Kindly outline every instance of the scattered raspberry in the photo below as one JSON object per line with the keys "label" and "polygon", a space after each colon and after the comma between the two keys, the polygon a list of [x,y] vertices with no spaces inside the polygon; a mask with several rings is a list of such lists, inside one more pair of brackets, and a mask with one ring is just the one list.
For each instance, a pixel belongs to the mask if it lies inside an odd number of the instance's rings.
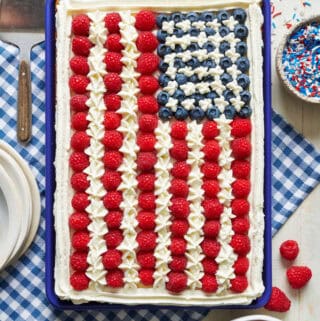
{"label": "scattered raspberry", "polygon": [[215,238],[218,234],[220,230],[220,224],[218,220],[211,220],[206,222],[203,228],[204,232],[204,235],[209,238]]}
{"label": "scattered raspberry", "polygon": [[171,292],[177,293],[181,292],[186,289],[187,285],[187,278],[186,274],[177,272],[170,272],[168,275],[168,279],[169,279],[166,285],[167,290]]}
{"label": "scattered raspberry", "polygon": [[82,251],[86,251],[87,249],[88,244],[90,240],[90,237],[88,232],[86,231],[77,231],[73,234],[72,239],[72,247],[77,250]]}
{"label": "scattered raspberry", "polygon": [[122,142],[123,138],[122,133],[119,132],[115,130],[111,130],[113,131],[106,131],[103,139],[102,142],[108,150],[119,150],[122,145]]}
{"label": "scattered raspberry", "polygon": [[250,243],[250,239],[245,235],[240,235],[237,234],[233,235],[230,245],[233,247],[235,253],[239,254],[244,256],[244,255],[248,254],[251,248]]}
{"label": "scattered raspberry", "polygon": [[182,140],[186,138],[187,134],[188,131],[186,122],[182,121],[174,121],[171,128],[171,134],[172,138],[179,139],[177,140]]}
{"label": "scattered raspberry", "polygon": [[240,217],[247,215],[249,213],[250,205],[248,201],[244,199],[236,199],[232,201],[232,213],[237,216]]}
{"label": "scattered raspberry", "polygon": [[113,191],[117,189],[121,182],[121,176],[119,172],[113,171],[106,171],[104,175],[102,176],[101,181],[103,185],[107,191]]}
{"label": "scattered raspberry", "polygon": [[137,139],[137,143],[140,148],[140,151],[145,152],[150,152],[154,151],[154,148],[156,143],[156,139],[154,135],[152,134],[146,133],[142,133],[138,135]]}
{"label": "scattered raspberry", "polygon": [[138,203],[141,208],[142,209],[146,211],[151,211],[155,209],[156,207],[155,199],[156,200],[154,193],[141,193],[138,198]]}
{"label": "scattered raspberry", "polygon": [[176,178],[182,179],[186,180],[188,178],[191,168],[186,162],[182,161],[183,162],[175,162],[171,171],[171,175],[175,177]]}
{"label": "scattered raspberry", "polygon": [[244,161],[235,160],[232,164],[232,166],[233,176],[238,179],[247,179],[250,175],[251,166],[249,161],[244,160]]}
{"label": "scattered raspberry", "polygon": [[217,241],[209,239],[206,239],[202,242],[201,247],[202,249],[204,254],[208,257],[211,258],[216,258],[218,255],[220,251],[221,246],[220,245]]}
{"label": "scattered raspberry", "polygon": [[88,106],[86,104],[88,97],[85,95],[76,95],[72,97],[70,101],[71,108],[76,112],[81,112],[86,111],[88,110]]}
{"label": "scattered raspberry", "polygon": [[85,230],[88,226],[90,224],[90,220],[87,214],[83,212],[74,212],[69,218],[69,225],[71,229],[78,230]]}
{"label": "scattered raspberry", "polygon": [[152,114],[157,113],[158,109],[158,103],[155,97],[150,95],[146,96],[142,96],[138,98],[138,107],[140,112],[143,113],[148,113]]}
{"label": "scattered raspberry", "polygon": [[92,44],[88,38],[86,37],[81,36],[77,36],[72,39],[72,50],[75,55],[84,56],[86,57],[89,56],[90,50],[92,46]]}
{"label": "scattered raspberry", "polygon": [[218,159],[220,152],[220,147],[217,141],[213,140],[212,140],[205,142],[205,145],[202,150],[205,156],[205,160],[207,161],[211,161],[216,162]]}
{"label": "scattered raspberry", "polygon": [[186,269],[187,263],[187,258],[183,255],[181,256],[174,256],[173,255],[172,260],[169,265],[170,270],[174,272],[182,272]]}
{"label": "scattered raspberry", "polygon": [[158,68],[159,62],[159,57],[153,53],[142,53],[138,59],[137,62],[137,71],[143,75],[150,75],[154,73]]}
{"label": "scattered raspberry", "polygon": [[138,154],[137,161],[137,166],[140,171],[146,172],[152,170],[157,161],[157,158],[155,154],[151,152],[142,152]]}
{"label": "scattered raspberry", "polygon": [[106,94],[104,97],[105,106],[106,106],[108,111],[115,111],[119,109],[121,105],[121,98],[119,95],[113,94]]}
{"label": "scattered raspberry", "polygon": [[136,239],[138,243],[140,251],[152,251],[156,247],[156,243],[157,235],[155,232],[151,231],[142,231],[140,232],[139,232]]}
{"label": "scattered raspberry", "polygon": [[240,293],[244,292],[247,289],[248,285],[248,281],[246,277],[244,276],[236,276],[235,278],[231,280],[231,287],[230,287],[233,292]]}
{"label": "scattered raspberry", "polygon": [[305,266],[291,266],[287,271],[286,273],[287,277],[289,283],[293,289],[299,289],[303,287],[308,283],[312,276],[312,272],[311,269]]}
{"label": "scattered raspberry", "polygon": [[89,158],[85,153],[79,152],[73,152],[70,157],[69,162],[71,168],[76,172],[80,172],[82,171],[89,166]]}
{"label": "scattered raspberry", "polygon": [[74,272],[70,277],[70,283],[74,290],[79,291],[81,291],[87,289],[89,285],[90,280],[89,279],[84,272]]}
{"label": "scattered raspberry", "polygon": [[202,186],[203,189],[206,197],[211,198],[215,198],[220,190],[219,183],[217,180],[208,180],[204,182]]}
{"label": "scattered raspberry", "polygon": [[249,261],[247,257],[238,257],[237,261],[235,262],[233,266],[235,274],[238,275],[245,275],[247,272],[249,268]]}
{"label": "scattered raspberry", "polygon": [[76,193],[73,197],[71,203],[72,203],[72,207],[77,211],[81,212],[83,211],[89,206],[90,202],[88,198],[88,195],[84,193]]}
{"label": "scattered raspberry", "polygon": [[116,151],[109,151],[107,152],[106,152],[103,158],[103,161],[106,167],[110,170],[117,170],[120,165],[121,165],[123,156],[122,155],[120,152]]}
{"label": "scattered raspberry", "polygon": [[212,200],[207,200],[203,201],[202,205],[204,209],[204,213],[205,217],[209,220],[214,219],[219,219],[223,211],[223,207],[219,201],[218,199],[210,199]]}
{"label": "scattered raspberry", "polygon": [[153,132],[157,126],[158,122],[157,118],[155,115],[151,115],[147,114],[146,115],[142,115],[139,119],[139,127],[142,132]]}
{"label": "scattered raspberry", "polygon": [[154,271],[155,270],[147,269],[141,269],[139,272],[139,277],[141,281],[141,283],[145,286],[149,286],[153,285],[154,281],[153,275]]}
{"label": "scattered raspberry", "polygon": [[232,184],[233,191],[233,195],[237,198],[245,198],[249,195],[251,187],[250,181],[249,180],[239,179]]}
{"label": "scattered raspberry", "polygon": [[118,128],[120,126],[121,122],[121,116],[115,112],[111,111],[107,111],[105,114],[104,119],[104,125],[107,131],[108,130],[114,130]]}
{"label": "scattered raspberry", "polygon": [[76,16],[75,16],[72,21],[72,30],[73,34],[80,36],[87,36],[89,35],[90,21],[90,20],[88,16],[84,14],[80,14]]}
{"label": "scattered raspberry", "polygon": [[83,192],[88,188],[90,184],[85,173],[74,173],[71,178],[71,185],[74,190],[78,192]]}
{"label": "scattered raspberry", "polygon": [[189,225],[187,220],[179,220],[175,219],[174,221],[173,219],[170,229],[173,236],[182,237],[186,234],[189,228]]}
{"label": "scattered raspberry", "polygon": [[156,49],[158,45],[158,41],[155,35],[151,32],[141,32],[138,37],[136,41],[136,44],[139,51],[144,52],[152,52]]}
{"label": "scattered raspberry", "polygon": [[110,249],[103,255],[102,260],[103,266],[108,270],[116,269],[121,264],[122,260],[122,254],[119,250],[111,249]]}
{"label": "scattered raspberry", "polygon": [[237,137],[244,137],[248,136],[251,132],[252,129],[250,119],[245,119],[240,118],[233,120],[233,122],[231,124],[232,128],[231,132],[232,136]]}
{"label": "scattered raspberry", "polygon": [[80,131],[74,133],[71,138],[71,147],[76,151],[81,152],[85,150],[90,144],[90,138],[86,133],[85,131]]}
{"label": "scattered raspberry", "polygon": [[215,276],[209,275],[204,275],[202,279],[201,278],[202,286],[202,290],[207,293],[212,293],[216,292],[218,288],[218,284]]}
{"label": "scattered raspberry", "polygon": [[235,233],[240,234],[248,234],[248,233],[250,226],[249,220],[246,218],[235,218],[232,222],[232,228]]}
{"label": "scattered raspberry", "polygon": [[273,286],[271,296],[268,303],[265,305],[265,309],[272,311],[281,312],[286,312],[290,309],[291,303],[291,302],[285,294],[285,293],[278,288]]}
{"label": "scattered raspberry", "polygon": [[172,215],[179,219],[183,219],[187,218],[190,212],[189,202],[186,199],[182,198],[172,198],[171,201],[170,211],[172,212]]}
{"label": "scattered raspberry", "polygon": [[109,231],[105,236],[106,245],[108,249],[114,249],[120,245],[123,240],[123,236],[121,231],[119,230],[111,230],[113,231]]}
{"label": "scattered raspberry", "polygon": [[81,131],[85,131],[87,129],[89,122],[87,119],[87,113],[83,112],[77,112],[72,116],[71,125],[72,123],[72,128],[75,130]]}
{"label": "scattered raspberry", "polygon": [[105,22],[105,26],[108,30],[110,34],[115,33],[119,33],[120,28],[119,27],[119,23],[121,22],[121,18],[119,14],[114,12],[115,13],[111,13],[107,14],[104,20]]}
{"label": "scattered raspberry", "polygon": [[288,260],[295,260],[299,253],[299,247],[297,242],[293,240],[288,240],[284,242],[283,242],[280,247],[280,253],[282,257]]}
{"label": "scattered raspberry", "polygon": [[214,275],[215,275],[218,269],[218,265],[215,261],[214,259],[210,258],[204,258],[202,262],[203,268],[205,274]]}
{"label": "scattered raspberry", "polygon": [[181,179],[174,179],[171,181],[171,185],[169,191],[174,197],[181,197],[186,198],[188,195],[189,191],[189,187],[187,183],[187,182]]}
{"label": "scattered raspberry", "polygon": [[121,61],[122,57],[123,56],[119,53],[115,52],[107,52],[105,56],[105,57],[104,61],[106,65],[106,69],[108,72],[112,72],[119,73],[121,72],[123,66]]}
{"label": "scattered raspberry", "polygon": [[204,138],[209,140],[214,139],[217,135],[218,137],[219,131],[217,125],[218,124],[214,121],[206,121],[203,126],[202,131],[202,135],[203,133]]}
{"label": "scattered raspberry", "polygon": [[76,74],[82,75],[86,76],[89,72],[89,67],[88,62],[86,57],[80,56],[74,56],[70,61],[70,67],[72,71]]}
{"label": "scattered raspberry", "polygon": [[116,93],[120,91],[122,86],[122,81],[120,77],[117,73],[115,73],[111,72],[113,73],[108,73],[108,74],[104,76],[104,83],[107,89],[107,92],[110,93]]}
{"label": "scattered raspberry", "polygon": [[146,192],[152,192],[154,189],[155,182],[156,178],[154,174],[140,174],[137,178],[138,183],[138,187],[141,191]]}
{"label": "scattered raspberry", "polygon": [[119,34],[115,33],[116,34],[110,34],[107,39],[105,44],[105,48],[109,49],[108,50],[108,51],[115,52],[121,52],[124,48],[120,41],[121,40],[121,36]]}
{"label": "scattered raspberry", "polygon": [[139,85],[141,93],[145,95],[153,95],[159,88],[158,80],[154,77],[145,75],[146,76],[141,76],[139,79]]}
{"label": "scattered raspberry", "polygon": [[138,226],[143,230],[153,230],[155,227],[155,221],[156,217],[155,213],[152,212],[140,211],[137,216]]}
{"label": "scattered raspberry", "polygon": [[87,89],[86,89],[90,82],[90,81],[86,76],[80,75],[74,75],[70,77],[69,84],[70,88],[76,93],[78,94],[82,94],[86,93]]}
{"label": "scattered raspberry", "polygon": [[124,273],[122,270],[116,269],[118,270],[108,271],[108,272],[106,276],[106,281],[108,286],[114,288],[118,288],[123,287],[124,283],[123,279],[124,277]]}
{"label": "scattered raspberry", "polygon": [[104,206],[109,210],[115,210],[119,208],[120,204],[122,201],[122,195],[120,192],[114,191],[112,191],[107,193],[103,200]]}
{"label": "scattered raspberry", "polygon": [[151,11],[145,10],[141,10],[141,11],[137,13],[135,18],[136,18],[135,26],[138,30],[145,31],[151,31],[154,27],[155,29],[155,23],[156,21],[154,13]]}
{"label": "scattered raspberry", "polygon": [[153,252],[139,252],[137,255],[137,260],[139,264],[142,268],[149,269],[153,269],[155,266],[156,260],[154,255]]}
{"label": "scattered raspberry", "polygon": [[170,249],[172,256],[177,256],[184,255],[186,252],[187,247],[187,243],[185,239],[183,238],[173,237],[171,240]]}
{"label": "scattered raspberry", "polygon": [[231,146],[235,158],[238,159],[244,159],[250,156],[251,152],[251,143],[245,138],[236,138],[236,139],[232,141]]}
{"label": "scattered raspberry", "polygon": [[73,269],[77,271],[86,271],[88,267],[87,259],[88,253],[86,252],[81,252],[77,251],[72,254],[70,258],[70,264]]}
{"label": "scattered raspberry", "polygon": [[123,214],[119,211],[110,211],[105,217],[105,221],[107,225],[108,229],[118,229],[120,228],[123,217]]}
{"label": "scattered raspberry", "polygon": [[186,142],[184,141],[175,141],[174,143],[173,141],[173,146],[170,150],[170,153],[172,157],[178,161],[184,161],[187,159],[188,155],[188,147]]}

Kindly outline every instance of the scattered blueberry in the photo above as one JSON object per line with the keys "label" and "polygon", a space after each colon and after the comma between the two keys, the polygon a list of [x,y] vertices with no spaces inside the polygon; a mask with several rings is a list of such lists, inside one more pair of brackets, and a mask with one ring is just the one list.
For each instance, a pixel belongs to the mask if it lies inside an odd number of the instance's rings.
{"label": "scattered blueberry", "polygon": [[196,68],[200,66],[200,64],[197,58],[193,57],[186,63],[187,65],[188,66],[192,68]]}
{"label": "scattered blueberry", "polygon": [[195,27],[191,27],[189,31],[190,35],[194,37],[196,37],[200,34],[200,30],[199,29]]}
{"label": "scattered blueberry", "polygon": [[204,13],[203,11],[200,15],[200,19],[206,22],[212,21],[214,18],[214,14],[212,12],[206,11]]}
{"label": "scattered blueberry", "polygon": [[186,17],[186,18],[192,22],[198,21],[199,20],[199,16],[198,14],[194,12],[191,12],[187,14]]}
{"label": "scattered blueberry", "polygon": [[182,47],[180,46],[182,45],[176,45],[174,51],[176,53],[182,53],[184,51]]}
{"label": "scattered blueberry", "polygon": [[173,34],[174,35],[179,38],[181,38],[184,34],[183,30],[179,28],[175,28]]}
{"label": "scattered blueberry", "polygon": [[252,115],[252,111],[251,107],[247,106],[243,106],[245,107],[242,107],[239,113],[239,116],[242,118],[248,118]]}
{"label": "scattered blueberry", "polygon": [[248,30],[246,26],[244,25],[240,25],[240,24],[235,26],[234,31],[235,37],[237,37],[241,39],[245,39],[246,38],[248,34]]}
{"label": "scattered blueberry", "polygon": [[251,95],[249,91],[244,91],[240,93],[241,100],[246,103],[249,103],[251,99]]}
{"label": "scattered blueberry", "polygon": [[181,22],[184,18],[183,14],[179,12],[174,12],[176,13],[172,13],[171,18],[175,23]]}
{"label": "scattered blueberry", "polygon": [[166,72],[169,66],[168,63],[167,63],[162,60],[161,60],[159,64],[159,70],[164,73]]}
{"label": "scattered blueberry", "polygon": [[248,89],[246,88],[248,87],[250,83],[250,79],[248,75],[244,74],[242,74],[237,77],[237,81],[239,85],[240,86],[244,89]]}
{"label": "scattered blueberry", "polygon": [[159,41],[159,42],[164,43],[166,40],[166,36],[167,38],[168,34],[167,32],[163,30],[159,30],[157,33],[157,37]]}
{"label": "scattered blueberry", "polygon": [[235,19],[236,20],[240,22],[240,23],[244,23],[246,19],[247,15],[244,9],[240,8],[238,8],[234,10],[233,15]]}
{"label": "scattered blueberry", "polygon": [[211,91],[213,92],[210,92],[206,94],[206,98],[209,99],[213,100],[219,97],[219,96],[215,91]]}
{"label": "scattered blueberry", "polygon": [[241,55],[245,55],[247,52],[247,44],[244,42],[238,42],[236,45],[236,52],[240,54]]}
{"label": "scattered blueberry", "polygon": [[196,74],[192,75],[190,78],[189,76],[189,81],[195,83],[197,83],[199,80],[197,75]]}
{"label": "scattered blueberry", "polygon": [[221,57],[220,64],[221,68],[226,69],[232,66],[232,60],[228,57],[223,57],[222,59]]}
{"label": "scattered blueberry", "polygon": [[185,99],[185,95],[183,91],[181,89],[177,89],[173,95],[173,98],[177,99],[180,102],[184,100]]}
{"label": "scattered blueberry", "polygon": [[213,52],[215,50],[215,46],[214,44],[210,42],[206,42],[203,46],[203,49],[206,49],[208,53],[211,52]]}
{"label": "scattered blueberry", "polygon": [[178,73],[177,72],[176,78],[175,78],[178,84],[181,85],[185,84],[187,82],[187,78],[184,74]]}
{"label": "scattered blueberry", "polygon": [[212,36],[216,34],[215,30],[213,28],[209,27],[205,27],[204,32],[205,32],[207,36]]}
{"label": "scattered blueberry", "polygon": [[169,76],[168,76],[165,74],[160,74],[159,79],[159,83],[161,87],[166,87],[168,84],[170,80]]}
{"label": "scattered blueberry", "polygon": [[223,73],[220,77],[220,79],[223,84],[224,85],[225,85],[232,81],[233,80],[230,74],[226,73]]}
{"label": "scattered blueberry", "polygon": [[241,72],[247,72],[249,68],[250,64],[248,58],[244,57],[241,57],[237,59],[236,64],[238,68]]}
{"label": "scattered blueberry", "polygon": [[188,111],[182,107],[180,106],[178,106],[176,111],[175,114],[175,118],[178,120],[185,120],[188,116]]}
{"label": "scattered blueberry", "polygon": [[236,110],[235,110],[234,106],[230,105],[226,107],[224,113],[226,118],[228,119],[232,119],[234,118],[236,114]]}
{"label": "scattered blueberry", "polygon": [[191,52],[199,50],[199,45],[196,43],[192,42],[188,47],[188,50],[192,51]]}
{"label": "scattered blueberry", "polygon": [[157,52],[160,57],[164,57],[166,55],[170,54],[172,51],[170,47],[163,44],[159,44],[157,50]]}
{"label": "scattered blueberry", "polygon": [[178,69],[183,68],[185,67],[185,63],[183,62],[181,58],[175,58],[174,63],[174,67]]}
{"label": "scattered blueberry", "polygon": [[204,60],[202,63],[202,66],[205,67],[209,68],[207,69],[215,68],[216,66],[215,62],[210,59],[206,59],[208,60]]}
{"label": "scattered blueberry", "polygon": [[209,120],[213,120],[220,117],[221,113],[219,109],[215,106],[214,106],[210,108],[209,108],[206,113],[206,115]]}
{"label": "scattered blueberry", "polygon": [[170,96],[167,92],[163,91],[161,91],[157,96],[157,100],[160,105],[164,106],[168,103]]}
{"label": "scattered blueberry", "polygon": [[225,26],[221,26],[220,28],[219,26],[219,33],[221,37],[225,37],[230,33],[230,29],[229,28]]}
{"label": "scattered blueberry", "polygon": [[168,120],[172,118],[173,114],[173,113],[171,109],[166,107],[161,107],[159,111],[159,117],[163,120]]}
{"label": "scattered blueberry", "polygon": [[226,41],[222,41],[220,44],[219,49],[220,52],[224,54],[225,52],[231,48],[230,45],[230,43]]}
{"label": "scattered blueberry", "polygon": [[224,91],[223,94],[224,98],[228,101],[230,101],[230,99],[235,98],[235,96],[233,92],[231,91],[233,90],[228,90],[228,89]]}
{"label": "scattered blueberry", "polygon": [[168,16],[165,14],[159,14],[156,19],[157,26],[160,28],[161,28],[164,21],[168,21]]}
{"label": "scattered blueberry", "polygon": [[217,17],[219,22],[221,22],[228,19],[229,17],[229,13],[225,10],[220,10],[218,13]]}
{"label": "scattered blueberry", "polygon": [[205,112],[199,107],[197,107],[193,108],[190,112],[190,118],[193,120],[199,121],[203,120],[205,116]]}

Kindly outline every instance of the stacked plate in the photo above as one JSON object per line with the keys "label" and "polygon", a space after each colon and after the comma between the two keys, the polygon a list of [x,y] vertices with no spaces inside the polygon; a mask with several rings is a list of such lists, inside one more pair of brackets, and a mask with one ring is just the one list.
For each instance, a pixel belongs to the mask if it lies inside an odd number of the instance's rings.
{"label": "stacked plate", "polygon": [[0,271],[18,259],[29,247],[33,240],[38,228],[40,219],[41,208],[39,191],[33,175],[27,164],[14,149],[4,142],[0,141]]}

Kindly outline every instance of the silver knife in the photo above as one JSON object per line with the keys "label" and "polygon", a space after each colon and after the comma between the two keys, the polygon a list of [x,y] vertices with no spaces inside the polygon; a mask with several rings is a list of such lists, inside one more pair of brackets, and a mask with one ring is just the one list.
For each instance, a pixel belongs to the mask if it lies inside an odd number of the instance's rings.
{"label": "silver knife", "polygon": [[27,144],[32,136],[32,112],[31,89],[30,62],[30,51],[33,46],[44,40],[44,0],[0,0],[0,40],[5,41],[20,48],[20,60],[18,88],[17,125],[17,134],[18,140],[22,143]]}

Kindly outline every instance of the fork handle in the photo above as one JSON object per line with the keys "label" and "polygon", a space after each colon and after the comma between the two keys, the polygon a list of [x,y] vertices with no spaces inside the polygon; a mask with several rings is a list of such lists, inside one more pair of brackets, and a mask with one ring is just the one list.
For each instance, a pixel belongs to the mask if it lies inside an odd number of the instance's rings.
{"label": "fork handle", "polygon": [[18,140],[22,143],[27,144],[31,138],[32,124],[32,117],[31,94],[31,85],[30,66],[28,62],[23,59],[20,64],[19,72],[18,93],[18,106],[17,129],[17,134]]}

